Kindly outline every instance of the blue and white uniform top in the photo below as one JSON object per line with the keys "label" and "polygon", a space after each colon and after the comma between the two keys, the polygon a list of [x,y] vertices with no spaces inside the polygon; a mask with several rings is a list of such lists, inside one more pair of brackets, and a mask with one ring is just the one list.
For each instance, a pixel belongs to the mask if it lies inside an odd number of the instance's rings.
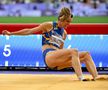
{"label": "blue and white uniform top", "polygon": [[46,45],[46,44],[55,46],[56,47],[60,48],[60,46],[63,42],[64,44],[64,41],[62,37],[64,32],[64,28],[61,28],[57,27],[57,23],[55,22],[53,22],[53,29],[51,31],[43,33],[42,36],[42,45]]}

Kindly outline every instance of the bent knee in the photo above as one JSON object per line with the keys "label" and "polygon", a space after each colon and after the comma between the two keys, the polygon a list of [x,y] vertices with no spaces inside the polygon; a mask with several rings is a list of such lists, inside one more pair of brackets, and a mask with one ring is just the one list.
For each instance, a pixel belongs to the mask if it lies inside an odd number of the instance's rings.
{"label": "bent knee", "polygon": [[86,60],[92,60],[90,59],[91,57],[91,56],[89,52],[85,52],[85,56],[84,56]]}
{"label": "bent knee", "polygon": [[78,50],[76,49],[68,49],[68,55],[70,56],[74,55],[78,55]]}
{"label": "bent knee", "polygon": [[87,52],[85,52],[85,56],[90,56],[90,54],[87,50]]}
{"label": "bent knee", "polygon": [[71,49],[72,56],[73,55],[78,55],[78,50],[76,49]]}

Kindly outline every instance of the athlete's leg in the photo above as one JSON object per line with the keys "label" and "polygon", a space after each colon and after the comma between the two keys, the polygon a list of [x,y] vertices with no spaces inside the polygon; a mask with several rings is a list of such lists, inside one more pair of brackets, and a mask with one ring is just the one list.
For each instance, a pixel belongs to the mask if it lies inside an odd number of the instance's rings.
{"label": "athlete's leg", "polygon": [[96,78],[98,74],[96,68],[96,67],[92,58],[89,52],[80,52],[79,54],[80,60],[82,63],[86,63],[85,64],[87,68],[87,69],[93,77],[95,79]]}
{"label": "athlete's leg", "polygon": [[70,65],[74,68],[75,72],[80,80],[81,78],[82,80],[82,74],[81,65],[79,59],[78,51],[75,49],[59,49],[61,50],[52,51],[47,53],[46,58],[46,64],[47,62],[48,66],[54,68],[52,67],[56,67],[61,68],[63,65],[65,69],[65,65],[67,68],[68,64],[70,68]]}
{"label": "athlete's leg", "polygon": [[61,65],[56,69],[60,70],[65,68],[69,68],[72,67],[72,61],[70,60]]}

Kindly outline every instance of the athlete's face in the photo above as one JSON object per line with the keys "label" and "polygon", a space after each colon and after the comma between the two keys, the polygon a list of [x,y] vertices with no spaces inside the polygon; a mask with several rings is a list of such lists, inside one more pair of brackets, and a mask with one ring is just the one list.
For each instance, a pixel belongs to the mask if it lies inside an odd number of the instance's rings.
{"label": "athlete's face", "polygon": [[66,27],[72,22],[72,20],[71,16],[69,17],[63,21],[60,21],[61,25],[61,27],[65,28]]}

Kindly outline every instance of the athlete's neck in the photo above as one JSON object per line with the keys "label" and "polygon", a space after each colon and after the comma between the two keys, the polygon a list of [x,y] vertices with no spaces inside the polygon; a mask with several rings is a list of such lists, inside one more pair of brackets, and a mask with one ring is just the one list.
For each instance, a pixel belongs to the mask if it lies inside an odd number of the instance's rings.
{"label": "athlete's neck", "polygon": [[59,28],[63,28],[60,22],[58,20],[57,22],[57,27]]}

